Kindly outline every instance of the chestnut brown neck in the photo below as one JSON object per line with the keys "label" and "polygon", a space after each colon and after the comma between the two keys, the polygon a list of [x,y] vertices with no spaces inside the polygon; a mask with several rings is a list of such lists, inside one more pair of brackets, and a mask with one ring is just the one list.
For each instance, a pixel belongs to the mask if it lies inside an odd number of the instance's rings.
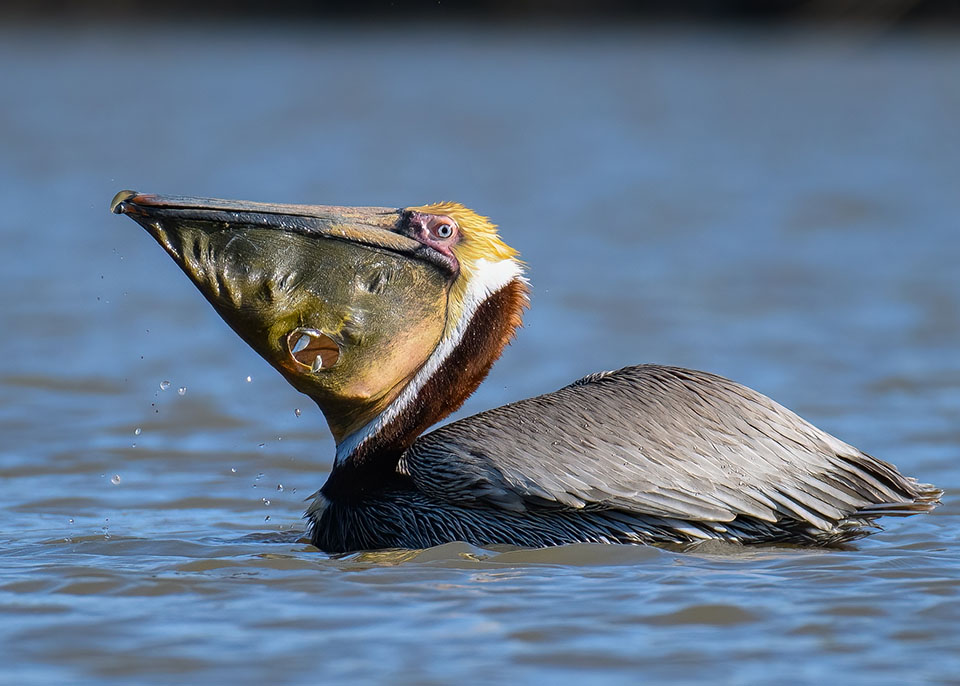
{"label": "chestnut brown neck", "polygon": [[368,437],[344,459],[339,459],[321,491],[326,497],[333,500],[356,498],[388,486],[395,481],[404,479],[396,470],[399,458],[425,430],[458,409],[483,381],[522,321],[522,311],[527,301],[527,288],[523,280],[513,279],[481,303],[476,309],[460,340],[414,397],[389,421]]}

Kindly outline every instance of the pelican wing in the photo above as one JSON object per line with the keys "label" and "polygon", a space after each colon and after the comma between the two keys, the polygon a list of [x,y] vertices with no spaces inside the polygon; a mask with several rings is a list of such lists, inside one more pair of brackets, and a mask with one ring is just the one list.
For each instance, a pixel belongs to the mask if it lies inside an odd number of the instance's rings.
{"label": "pelican wing", "polygon": [[590,376],[557,391],[484,412],[441,427],[417,440],[400,464],[421,490],[450,502],[502,508],[519,512],[545,509],[616,510],[673,520],[723,523],[743,516],[769,522],[791,519],[827,532],[852,516],[871,518],[883,514],[906,514],[933,509],[940,491],[900,474],[896,469],[823,432],[765,396],[717,375],[677,368],[645,364]]}

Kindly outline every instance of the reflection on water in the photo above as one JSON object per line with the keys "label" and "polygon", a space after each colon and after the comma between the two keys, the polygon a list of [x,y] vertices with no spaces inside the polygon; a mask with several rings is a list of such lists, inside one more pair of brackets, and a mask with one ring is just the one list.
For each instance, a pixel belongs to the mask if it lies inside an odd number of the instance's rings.
{"label": "reflection on water", "polygon": [[[0,535],[0,638],[4,680],[16,683],[338,682],[447,683],[508,678],[520,684],[575,677],[586,683],[682,680],[877,683],[948,682],[960,671],[960,573],[958,534],[960,403],[959,165],[960,47],[938,36],[776,35],[634,30],[537,33],[433,29],[431,51],[394,29],[219,27],[171,33],[96,27],[64,33],[2,29],[0,212],[0,416],[3,531]],[[707,545],[691,550],[581,545],[534,551],[451,544],[424,551],[376,551],[329,558],[301,541],[303,501],[322,483],[334,450],[320,416],[225,327],[161,251],[130,222],[107,214],[107,203],[119,188],[287,202],[404,205],[454,198],[491,215],[529,263],[535,292],[526,327],[462,414],[555,388],[587,372],[646,360],[718,371],[769,394],[839,436],[948,490],[935,516],[889,521],[887,531],[842,551]]]}

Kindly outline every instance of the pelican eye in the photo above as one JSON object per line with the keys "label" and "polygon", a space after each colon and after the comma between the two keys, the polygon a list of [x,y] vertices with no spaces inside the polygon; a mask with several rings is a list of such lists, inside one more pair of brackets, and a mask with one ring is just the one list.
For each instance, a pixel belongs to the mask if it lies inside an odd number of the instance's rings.
{"label": "pelican eye", "polygon": [[451,216],[439,215],[429,215],[423,217],[422,226],[425,231],[425,237],[432,240],[448,241],[457,235],[458,228],[456,223]]}
{"label": "pelican eye", "polygon": [[331,337],[315,329],[300,327],[289,333],[286,340],[289,354],[298,365],[308,369],[313,373],[332,367],[338,362],[340,355],[340,347]]}

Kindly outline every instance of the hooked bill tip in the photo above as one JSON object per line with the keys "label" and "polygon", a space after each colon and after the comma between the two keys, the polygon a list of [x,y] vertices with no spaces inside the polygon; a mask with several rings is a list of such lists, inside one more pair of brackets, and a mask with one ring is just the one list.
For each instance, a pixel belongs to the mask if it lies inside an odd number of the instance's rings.
{"label": "hooked bill tip", "polygon": [[125,211],[125,207],[124,203],[139,194],[135,191],[131,190],[121,190],[113,198],[110,205],[110,211],[115,214],[123,214]]}

